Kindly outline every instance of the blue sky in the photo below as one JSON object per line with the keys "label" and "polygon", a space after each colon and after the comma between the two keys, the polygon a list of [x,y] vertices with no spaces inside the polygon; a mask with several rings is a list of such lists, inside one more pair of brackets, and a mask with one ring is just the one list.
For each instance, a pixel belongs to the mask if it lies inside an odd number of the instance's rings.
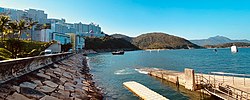
{"label": "blue sky", "polygon": [[131,36],[137,36],[144,33],[151,32],[163,32],[168,33],[174,35],[183,37],[187,39],[200,39],[207,38],[213,36],[220,35],[228,37],[232,39],[250,39],[250,0],[0,0],[0,7],[5,7],[19,9],[25,9],[32,8],[44,10],[48,14],[49,18],[65,18],[67,22],[73,23],[78,22],[88,23],[93,22],[99,24],[104,32],[109,34],[120,33]]}

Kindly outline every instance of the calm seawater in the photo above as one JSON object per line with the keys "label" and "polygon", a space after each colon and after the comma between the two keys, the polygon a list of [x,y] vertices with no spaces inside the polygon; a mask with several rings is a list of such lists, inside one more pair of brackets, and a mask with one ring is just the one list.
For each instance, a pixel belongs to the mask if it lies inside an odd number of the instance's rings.
{"label": "calm seawater", "polygon": [[155,78],[138,72],[134,69],[139,68],[160,68],[164,69],[180,71],[184,71],[184,68],[191,68],[198,72],[206,73],[215,72],[220,72],[234,74],[243,74],[249,77],[250,71],[250,48],[239,48],[239,52],[235,54],[231,54],[230,49],[217,49],[217,52],[214,52],[213,49],[204,49],[182,50],[164,50],[159,52],[155,51],[150,52],[148,51],[133,51],[127,52],[123,55],[113,55],[109,52],[110,53],[103,53],[91,55],[88,56],[90,68],[97,85],[102,88],[105,93],[105,98],[108,99],[131,100],[135,100],[139,99],[126,89],[122,84],[123,82],[130,81],[135,81],[140,83],[144,85],[162,95],[170,99],[177,100],[195,99],[199,99],[201,94],[189,92],[182,88],[176,88],[175,85]]}

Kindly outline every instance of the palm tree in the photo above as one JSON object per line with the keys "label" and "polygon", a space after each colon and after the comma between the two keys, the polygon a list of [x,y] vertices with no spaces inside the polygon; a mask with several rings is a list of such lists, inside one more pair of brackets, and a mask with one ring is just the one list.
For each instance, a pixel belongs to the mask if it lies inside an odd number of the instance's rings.
{"label": "palm tree", "polygon": [[14,34],[18,33],[18,22],[17,21],[13,21],[9,23],[9,28],[10,32],[7,34],[10,34],[11,37],[9,38],[14,38]]}
{"label": "palm tree", "polygon": [[29,18],[28,23],[28,29],[32,31],[30,34],[31,38],[31,42],[32,40],[33,27],[34,26],[39,23],[37,22],[32,20],[32,18]]}
{"label": "palm tree", "polygon": [[5,15],[0,15],[0,33],[2,38],[2,42],[3,44],[4,32],[6,32],[8,25],[9,20],[10,22],[10,17]]}
{"label": "palm tree", "polygon": [[23,32],[27,30],[28,29],[28,25],[25,20],[21,19],[23,20],[19,20],[17,24],[18,24],[18,30],[17,28],[18,32],[18,37],[17,35],[18,40],[19,40]]}

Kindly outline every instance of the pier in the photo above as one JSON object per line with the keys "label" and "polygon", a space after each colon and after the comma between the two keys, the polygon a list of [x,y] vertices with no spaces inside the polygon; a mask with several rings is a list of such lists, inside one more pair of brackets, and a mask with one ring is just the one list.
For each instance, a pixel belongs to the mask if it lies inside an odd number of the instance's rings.
{"label": "pier", "polygon": [[133,81],[128,81],[130,82],[125,82],[122,84],[134,93],[141,98],[145,100],[170,100],[157,93],[148,88],[141,84]]}
{"label": "pier", "polygon": [[156,77],[176,84],[176,86],[182,86],[191,91],[199,91],[207,94],[212,95],[225,100],[236,100],[234,99],[249,100],[250,98],[250,78],[239,77],[210,74],[195,73],[193,69],[187,69],[186,68],[184,72],[179,72],[175,71],[149,68],[143,68],[145,69],[140,69],[138,70],[144,71],[148,73],[148,75]]}

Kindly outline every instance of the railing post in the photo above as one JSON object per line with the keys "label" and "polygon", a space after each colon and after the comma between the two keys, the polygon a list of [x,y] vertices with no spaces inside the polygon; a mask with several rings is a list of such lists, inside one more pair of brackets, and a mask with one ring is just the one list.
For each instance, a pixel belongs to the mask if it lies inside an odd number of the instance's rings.
{"label": "railing post", "polygon": [[216,89],[215,82],[215,73],[214,76],[214,86]]}
{"label": "railing post", "polygon": [[246,77],[244,73],[244,87],[245,85],[245,77]]}
{"label": "railing post", "polygon": [[223,84],[224,82],[224,73],[223,75]]}
{"label": "railing post", "polygon": [[234,75],[233,77],[233,86],[234,84]]}

